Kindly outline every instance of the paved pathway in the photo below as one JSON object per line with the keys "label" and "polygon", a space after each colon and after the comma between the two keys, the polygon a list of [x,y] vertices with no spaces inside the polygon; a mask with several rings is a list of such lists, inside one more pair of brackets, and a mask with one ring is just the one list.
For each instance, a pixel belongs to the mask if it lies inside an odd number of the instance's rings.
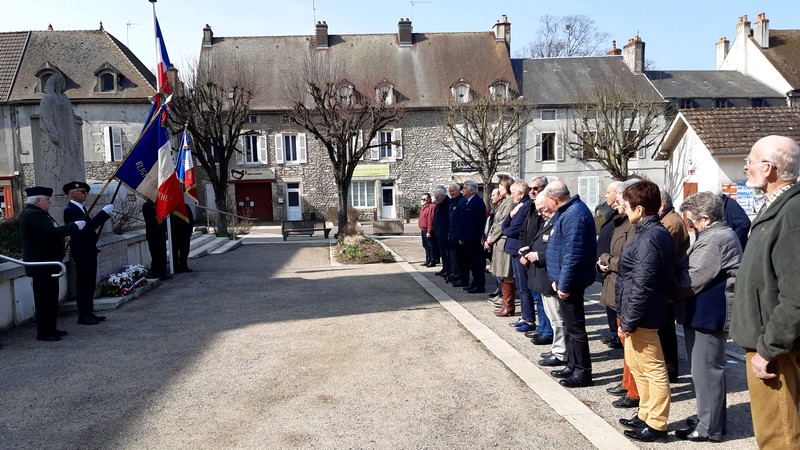
{"label": "paved pathway", "polygon": [[[599,386],[568,392],[530,363],[540,351],[490,313],[484,298],[442,285],[428,268],[418,274],[415,267],[406,263],[347,267],[331,262],[326,239],[281,242],[267,230],[254,230],[275,245],[246,245],[230,253],[196,260],[193,273],[181,275],[108,314],[109,321],[97,326],[77,326],[74,314],[59,317],[61,328],[71,332],[61,343],[35,342],[32,324],[0,334],[0,440],[3,448],[302,448],[624,448],[630,444],[615,431],[618,411],[605,406],[612,400],[601,391],[616,378],[614,355],[599,355],[610,367],[597,370]],[[410,236],[383,240],[412,264],[421,254],[417,241]],[[748,424],[729,426],[727,448],[754,448]],[[733,397],[728,414],[743,417],[744,403]],[[686,382],[675,389],[681,403],[691,403]],[[673,439],[669,444],[644,448],[689,448]]]}

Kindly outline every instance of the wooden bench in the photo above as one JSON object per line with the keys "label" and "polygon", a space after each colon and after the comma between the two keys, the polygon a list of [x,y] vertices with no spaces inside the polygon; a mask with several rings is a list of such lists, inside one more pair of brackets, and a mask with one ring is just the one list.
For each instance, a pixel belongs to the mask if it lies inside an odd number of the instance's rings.
{"label": "wooden bench", "polygon": [[299,235],[303,235],[307,234],[312,237],[315,231],[323,231],[326,239],[329,237],[329,234],[332,229],[326,227],[325,221],[321,220],[297,220],[293,221],[282,221],[281,228],[284,242],[285,242],[290,234]]}

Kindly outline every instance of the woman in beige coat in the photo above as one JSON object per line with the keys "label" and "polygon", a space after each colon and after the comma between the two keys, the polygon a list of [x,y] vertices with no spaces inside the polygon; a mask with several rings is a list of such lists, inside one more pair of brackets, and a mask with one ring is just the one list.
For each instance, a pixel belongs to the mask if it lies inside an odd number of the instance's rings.
{"label": "woman in beige coat", "polygon": [[492,274],[501,279],[501,295],[506,301],[510,300],[511,305],[514,305],[515,287],[510,255],[504,252],[504,248],[506,236],[502,234],[502,226],[503,222],[509,215],[514,206],[510,193],[510,188],[514,181],[511,177],[505,176],[501,176],[498,184],[498,188],[503,199],[497,207],[494,214],[492,223],[488,233],[484,244],[486,251],[491,250],[492,257],[489,269]]}

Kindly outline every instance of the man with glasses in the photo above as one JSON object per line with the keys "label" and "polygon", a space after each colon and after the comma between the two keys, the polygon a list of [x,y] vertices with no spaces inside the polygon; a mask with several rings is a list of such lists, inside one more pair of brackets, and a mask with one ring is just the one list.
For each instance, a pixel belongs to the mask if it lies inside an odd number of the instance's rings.
{"label": "man with glasses", "polygon": [[797,275],[796,261],[800,251],[800,185],[796,182],[800,171],[800,145],[791,138],[773,135],[761,139],[755,143],[745,161],[748,187],[759,188],[766,193],[766,203],[753,221],[750,234],[737,275],[730,335],[734,341],[746,350],[747,376],[754,432],[759,448],[782,449],[796,448],[800,438],[800,415],[797,408],[800,403],[800,295],[800,279]]}
{"label": "man with glasses", "polygon": [[[608,184],[607,190],[604,196],[606,203],[610,208],[599,231],[597,241],[597,252],[598,256],[610,253],[612,237],[617,224],[615,220],[621,215],[617,209],[617,200],[621,201],[617,196],[617,189],[623,182],[615,180]],[[622,345],[617,335],[617,316],[615,308],[615,300],[613,295],[606,297],[601,297],[601,303],[605,304],[608,328],[609,333],[600,340],[611,349],[621,349]],[[597,270],[596,281],[603,283],[607,275],[604,271]]]}
{"label": "man with glasses", "polygon": [[75,262],[77,277],[76,301],[78,312],[78,323],[85,325],[94,325],[106,319],[105,317],[95,315],[93,309],[93,300],[97,278],[97,255],[99,251],[96,246],[99,236],[96,230],[102,227],[109,218],[113,209],[112,205],[104,206],[101,211],[92,218],[83,205],[87,198],[90,188],[86,182],[73,181],[63,186],[63,190],[70,200],[64,211],[64,223],[68,224],[80,221],[86,221],[86,226],[81,231],[73,235],[69,244],[71,257]]}

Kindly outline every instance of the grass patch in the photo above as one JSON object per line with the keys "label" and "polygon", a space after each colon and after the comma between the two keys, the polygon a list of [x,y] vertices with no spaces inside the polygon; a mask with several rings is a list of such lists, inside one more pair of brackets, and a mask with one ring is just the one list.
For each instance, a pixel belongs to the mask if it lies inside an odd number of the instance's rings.
{"label": "grass patch", "polygon": [[348,264],[357,264],[384,263],[395,262],[394,258],[389,251],[385,250],[378,242],[372,239],[361,235],[355,236],[347,236],[339,239],[336,248],[336,260],[341,263]]}

